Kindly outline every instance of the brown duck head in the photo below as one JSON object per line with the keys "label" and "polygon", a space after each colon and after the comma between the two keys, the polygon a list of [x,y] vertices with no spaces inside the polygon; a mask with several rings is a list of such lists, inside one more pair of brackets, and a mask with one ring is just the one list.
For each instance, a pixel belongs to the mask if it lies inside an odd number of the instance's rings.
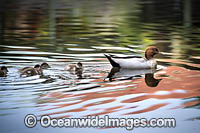
{"label": "brown duck head", "polygon": [[155,55],[159,54],[159,49],[155,46],[151,46],[147,47],[147,48],[145,52],[145,58],[148,60],[152,59]]}

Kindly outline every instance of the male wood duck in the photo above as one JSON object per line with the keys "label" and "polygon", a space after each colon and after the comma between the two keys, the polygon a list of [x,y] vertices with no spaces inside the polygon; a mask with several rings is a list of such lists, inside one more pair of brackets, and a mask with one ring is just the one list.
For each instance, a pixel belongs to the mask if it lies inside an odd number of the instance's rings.
{"label": "male wood duck", "polygon": [[159,54],[159,49],[157,47],[153,46],[150,46],[146,49],[145,54],[145,58],[138,56],[134,56],[120,57],[113,55],[105,54],[106,58],[109,60],[110,64],[114,67],[118,67],[128,69],[146,69],[155,68],[157,67],[157,63],[155,59],[154,58],[155,55]]}
{"label": "male wood duck", "polygon": [[8,70],[6,66],[2,66],[0,70],[0,77],[6,77],[7,75]]}

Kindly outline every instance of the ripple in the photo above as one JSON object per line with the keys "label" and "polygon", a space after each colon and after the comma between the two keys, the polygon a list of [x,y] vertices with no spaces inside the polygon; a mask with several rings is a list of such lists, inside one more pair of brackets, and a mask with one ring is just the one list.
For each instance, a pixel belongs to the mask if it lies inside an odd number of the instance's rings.
{"label": "ripple", "polygon": [[158,91],[153,94],[158,95],[166,95],[171,93],[167,91],[166,91]]}
{"label": "ripple", "polygon": [[117,50],[125,50],[132,51],[132,49],[123,47],[106,47],[96,46],[92,46],[92,48],[99,49],[104,49]]}
{"label": "ripple", "polygon": [[[27,60],[47,60],[49,59],[45,57],[41,57],[29,56],[1,56],[2,59],[12,59],[9,61],[18,59],[19,61],[19,59],[22,60],[22,59]],[[6,61],[5,60],[5,62],[6,62]]]}
{"label": "ripple", "polygon": [[81,48],[67,48],[68,50],[75,51],[95,51],[95,49],[91,49]]}
{"label": "ripple", "polygon": [[36,47],[32,47],[22,46],[14,46],[4,45],[0,45],[0,47],[3,47],[17,49],[38,49]]}
{"label": "ripple", "polygon": [[0,53],[9,54],[20,54],[33,55],[61,55],[63,54],[55,53],[46,52],[34,51],[7,51],[5,52],[0,52]]}

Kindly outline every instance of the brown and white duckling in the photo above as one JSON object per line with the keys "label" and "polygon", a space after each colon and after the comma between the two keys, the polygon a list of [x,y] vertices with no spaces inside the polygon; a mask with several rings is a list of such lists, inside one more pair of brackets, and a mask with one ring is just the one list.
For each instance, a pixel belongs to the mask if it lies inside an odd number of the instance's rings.
{"label": "brown and white duckling", "polygon": [[7,75],[8,70],[6,66],[2,66],[0,70],[0,77],[6,77]]}
{"label": "brown and white duckling", "polygon": [[120,57],[113,55],[105,54],[106,58],[109,60],[110,64],[114,67],[118,67],[128,69],[148,69],[155,68],[157,67],[157,63],[155,59],[154,58],[155,55],[159,54],[159,49],[157,47],[153,46],[150,46],[146,49],[145,54],[145,58],[140,57],[138,56],[134,56]]}
{"label": "brown and white duckling", "polygon": [[74,72],[83,71],[83,66],[81,62],[76,63],[78,64],[71,64],[66,66],[64,70],[71,71],[76,71]]}
{"label": "brown and white duckling", "polygon": [[22,74],[20,75],[32,76],[37,75],[41,75],[42,74],[42,70],[39,64],[38,64],[33,67],[26,67],[22,69],[21,69],[18,71]]}
{"label": "brown and white duckling", "polygon": [[75,72],[75,73],[79,79],[82,79],[83,70],[83,66],[81,62],[76,63],[78,64],[71,64],[66,66],[64,70],[70,71],[71,72]]}
{"label": "brown and white duckling", "polygon": [[37,75],[42,75],[43,73],[43,69],[51,68],[50,67],[47,63],[43,63],[40,65],[38,64],[33,67],[26,67],[19,70],[19,71],[21,74],[22,75],[32,76]]}

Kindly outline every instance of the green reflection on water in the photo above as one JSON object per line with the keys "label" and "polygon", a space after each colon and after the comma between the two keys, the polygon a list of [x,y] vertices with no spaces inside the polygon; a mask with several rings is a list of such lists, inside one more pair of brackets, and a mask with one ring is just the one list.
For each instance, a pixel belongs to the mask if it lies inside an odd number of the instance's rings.
{"label": "green reflection on water", "polygon": [[[156,45],[163,51],[172,53],[172,56],[160,55],[159,58],[163,58],[188,59],[190,55],[195,56],[199,56],[200,51],[199,47],[200,43],[199,33],[200,35],[199,20],[197,16],[195,2],[187,0],[179,3],[175,1],[171,3],[167,2],[150,0],[146,1],[136,0],[127,0],[123,1],[119,0],[101,1],[96,0],[91,2],[87,0],[81,1],[73,1],[69,0],[57,1],[51,0],[47,1],[45,0],[41,2],[31,1],[12,1],[4,2],[4,9],[1,15],[1,44],[4,45],[29,46],[37,48],[35,51],[77,54],[78,53],[100,53],[111,52],[110,50],[104,49],[98,49],[87,51],[77,51],[76,48],[89,49],[93,49],[94,46],[113,46],[128,47],[136,46],[132,48],[135,49],[144,50],[149,45]],[[112,53],[123,53],[131,54],[133,51],[113,50]],[[78,44],[76,46],[63,45],[65,44]],[[9,49],[1,49],[0,51],[9,51]]]}

